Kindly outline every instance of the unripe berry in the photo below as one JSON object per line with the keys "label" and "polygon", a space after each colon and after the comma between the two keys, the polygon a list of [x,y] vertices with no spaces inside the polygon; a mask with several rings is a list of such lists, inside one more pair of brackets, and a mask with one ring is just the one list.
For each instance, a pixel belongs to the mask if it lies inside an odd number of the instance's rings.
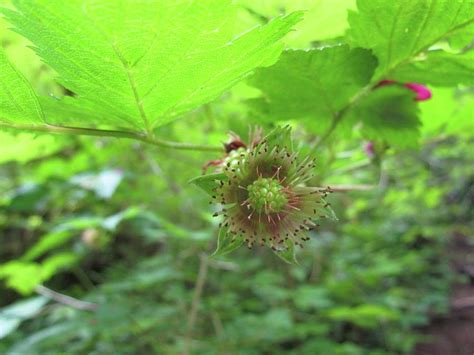
{"label": "unripe berry", "polygon": [[280,147],[274,143],[270,144],[265,139],[248,149],[241,148],[231,152],[220,167],[225,179],[219,181],[219,186],[214,189],[214,200],[225,207],[214,216],[224,215],[221,225],[233,239],[242,238],[250,248],[257,242],[261,245],[268,245],[273,249],[279,251],[291,248],[293,244],[301,246],[303,241],[308,240],[307,231],[318,226],[317,219],[333,216],[324,198],[330,192],[329,188],[310,187],[305,186],[312,176],[311,172],[315,165],[314,159],[299,159],[297,153],[292,152],[286,147]]}
{"label": "unripe berry", "polygon": [[267,213],[274,212],[281,212],[288,201],[286,194],[283,187],[278,180],[270,178],[263,178],[261,177],[247,187],[248,193],[248,199],[250,206],[260,213],[264,211]]}

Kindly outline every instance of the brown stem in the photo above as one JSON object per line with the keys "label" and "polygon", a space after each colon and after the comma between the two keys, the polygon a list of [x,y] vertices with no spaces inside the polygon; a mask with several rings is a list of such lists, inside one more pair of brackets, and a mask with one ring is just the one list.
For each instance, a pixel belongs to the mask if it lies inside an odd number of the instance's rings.
{"label": "brown stem", "polygon": [[79,300],[52,290],[42,285],[38,285],[35,289],[36,293],[51,299],[57,302],[62,304],[82,311],[86,311],[93,312],[97,310],[100,305],[96,304]]}
{"label": "brown stem", "polygon": [[197,318],[198,310],[204,285],[207,278],[208,267],[208,263],[207,256],[201,253],[200,258],[200,262],[199,269],[196,281],[192,303],[188,318],[187,326],[187,330],[184,343],[183,355],[187,355],[189,354],[191,338],[195,323]]}

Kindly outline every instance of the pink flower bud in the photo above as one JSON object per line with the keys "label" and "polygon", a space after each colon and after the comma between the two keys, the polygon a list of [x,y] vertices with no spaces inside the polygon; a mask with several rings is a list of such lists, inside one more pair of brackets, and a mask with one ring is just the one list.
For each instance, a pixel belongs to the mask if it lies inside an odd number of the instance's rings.
{"label": "pink flower bud", "polygon": [[[405,83],[404,86],[405,87],[412,91],[416,93],[415,101],[423,101],[431,99],[432,95],[431,91],[425,86],[421,84],[417,83]],[[375,89],[385,86],[390,85],[397,84],[397,82],[393,80],[388,79],[384,79],[379,82],[374,88]]]}
{"label": "pink flower bud", "polygon": [[415,101],[423,101],[431,99],[432,95],[431,91],[425,86],[421,84],[415,83],[407,83],[403,85],[409,89],[416,93]]}
{"label": "pink flower bud", "polygon": [[375,150],[374,143],[370,141],[366,143],[364,147],[364,151],[368,157],[372,159],[373,158],[375,157]]}

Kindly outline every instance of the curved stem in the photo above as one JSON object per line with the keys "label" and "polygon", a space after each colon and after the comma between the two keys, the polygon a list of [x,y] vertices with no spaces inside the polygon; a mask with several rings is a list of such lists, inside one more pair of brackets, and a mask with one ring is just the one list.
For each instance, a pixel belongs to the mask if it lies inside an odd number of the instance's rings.
{"label": "curved stem", "polygon": [[50,124],[40,125],[9,124],[0,122],[0,128],[4,128],[46,133],[55,134],[65,134],[90,136],[109,137],[124,138],[138,140],[148,144],[154,145],[162,148],[186,150],[207,151],[223,152],[224,148],[223,147],[202,145],[182,142],[177,142],[164,140],[147,135],[135,132],[127,131],[105,130],[89,128],[85,128],[61,126],[49,125]]}

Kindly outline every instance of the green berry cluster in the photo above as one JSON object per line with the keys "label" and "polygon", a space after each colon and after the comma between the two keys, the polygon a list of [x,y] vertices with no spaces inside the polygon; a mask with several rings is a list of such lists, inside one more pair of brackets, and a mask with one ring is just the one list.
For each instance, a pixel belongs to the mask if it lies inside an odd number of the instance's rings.
{"label": "green berry cluster", "polygon": [[248,199],[249,205],[259,213],[264,212],[272,212],[277,213],[282,211],[288,202],[288,199],[283,187],[278,180],[271,178],[264,178],[260,177],[247,187],[248,193]]}

